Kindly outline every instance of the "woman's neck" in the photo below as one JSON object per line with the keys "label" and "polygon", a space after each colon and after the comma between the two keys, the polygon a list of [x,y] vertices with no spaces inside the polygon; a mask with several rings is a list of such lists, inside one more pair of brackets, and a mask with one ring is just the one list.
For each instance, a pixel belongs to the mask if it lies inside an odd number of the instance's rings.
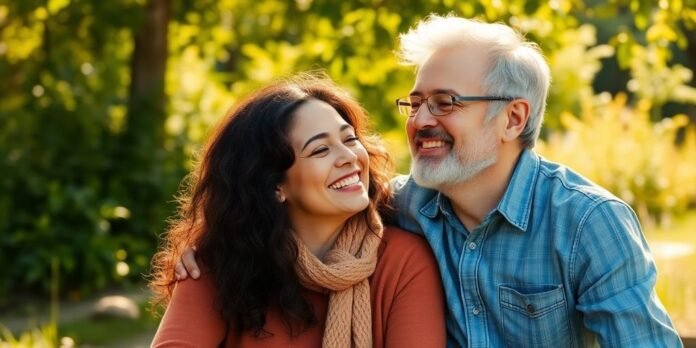
{"label": "woman's neck", "polygon": [[320,260],[323,260],[324,255],[333,248],[336,240],[347,219],[340,220],[334,219],[324,219],[315,217],[310,219],[293,219],[293,229],[298,236],[309,250],[313,254]]}

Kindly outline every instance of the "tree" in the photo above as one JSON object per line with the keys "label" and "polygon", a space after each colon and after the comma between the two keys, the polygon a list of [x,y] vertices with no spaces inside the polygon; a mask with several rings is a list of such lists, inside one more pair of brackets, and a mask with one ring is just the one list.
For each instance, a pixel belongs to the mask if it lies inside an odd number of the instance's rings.
{"label": "tree", "polygon": [[[174,213],[173,198],[180,180],[189,171],[208,129],[238,98],[274,79],[300,71],[323,69],[362,102],[404,172],[408,167],[408,152],[403,132],[404,121],[393,107],[393,100],[408,93],[413,81],[413,71],[399,66],[393,54],[399,33],[407,30],[429,12],[449,13],[509,23],[540,44],[552,67],[553,81],[544,136],[572,130],[563,118],[602,114],[611,105],[621,105],[632,118],[650,115],[652,122],[689,110],[694,118],[694,29],[696,1],[585,0],[530,1],[526,0],[436,1],[406,2],[402,1],[228,0],[80,0],[0,0],[0,191],[0,264],[12,265],[0,280],[0,300],[17,291],[47,291],[50,260],[60,260],[63,290],[78,297],[112,283],[142,279],[156,244],[156,235],[165,230],[166,218]],[[662,211],[650,197],[670,197],[663,191],[642,196],[650,211]],[[696,193],[679,193],[680,207],[696,204]],[[594,131],[576,127],[591,136]]]}

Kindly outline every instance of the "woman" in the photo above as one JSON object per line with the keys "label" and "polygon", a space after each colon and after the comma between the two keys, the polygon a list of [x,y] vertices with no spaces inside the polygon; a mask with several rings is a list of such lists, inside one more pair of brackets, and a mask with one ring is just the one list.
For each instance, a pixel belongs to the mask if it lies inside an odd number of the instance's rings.
{"label": "woman", "polygon": [[[383,228],[379,213],[387,212],[390,194],[388,185],[390,158],[376,139],[365,133],[366,117],[358,104],[326,79],[304,77],[270,86],[249,97],[227,115],[209,142],[190,193],[182,199],[181,218],[168,230],[165,247],[153,259],[154,276],[151,285],[157,296],[168,305],[152,346],[333,347],[436,347],[445,345],[444,304],[439,274],[429,247],[418,237],[392,227]],[[175,282],[173,265],[186,245],[197,245],[197,256],[204,266],[201,280]]]}

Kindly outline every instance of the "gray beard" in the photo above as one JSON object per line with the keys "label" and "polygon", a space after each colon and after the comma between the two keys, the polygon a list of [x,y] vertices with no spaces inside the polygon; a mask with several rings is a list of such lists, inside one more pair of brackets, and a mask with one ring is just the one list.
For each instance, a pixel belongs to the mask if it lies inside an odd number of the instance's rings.
{"label": "gray beard", "polygon": [[445,186],[449,186],[461,183],[469,180],[497,162],[496,143],[493,137],[493,133],[489,132],[481,142],[478,142],[476,146],[468,151],[460,148],[452,149],[444,159],[418,158],[413,159],[411,165],[411,175],[416,183],[420,186],[437,190]]}

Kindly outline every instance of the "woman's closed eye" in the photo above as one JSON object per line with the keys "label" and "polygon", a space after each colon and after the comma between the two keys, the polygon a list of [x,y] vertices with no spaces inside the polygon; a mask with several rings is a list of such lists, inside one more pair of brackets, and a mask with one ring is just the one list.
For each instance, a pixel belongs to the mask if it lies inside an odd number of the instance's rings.
{"label": "woman's closed eye", "polygon": [[[312,151],[309,155],[311,158],[311,156],[315,156],[320,157],[326,155],[330,150],[330,146],[325,145],[321,145],[323,146],[318,147]],[[343,140],[343,143],[349,146],[352,146],[359,143],[360,139],[356,136],[354,135],[350,135]]]}
{"label": "woman's closed eye", "polygon": [[329,148],[326,146],[322,146],[315,149],[311,152],[309,156],[316,156],[325,155],[327,152],[328,154]]}
{"label": "woman's closed eye", "polygon": [[349,144],[354,144],[360,141],[360,140],[357,136],[353,135],[352,135],[348,137],[344,140],[344,143]]}

